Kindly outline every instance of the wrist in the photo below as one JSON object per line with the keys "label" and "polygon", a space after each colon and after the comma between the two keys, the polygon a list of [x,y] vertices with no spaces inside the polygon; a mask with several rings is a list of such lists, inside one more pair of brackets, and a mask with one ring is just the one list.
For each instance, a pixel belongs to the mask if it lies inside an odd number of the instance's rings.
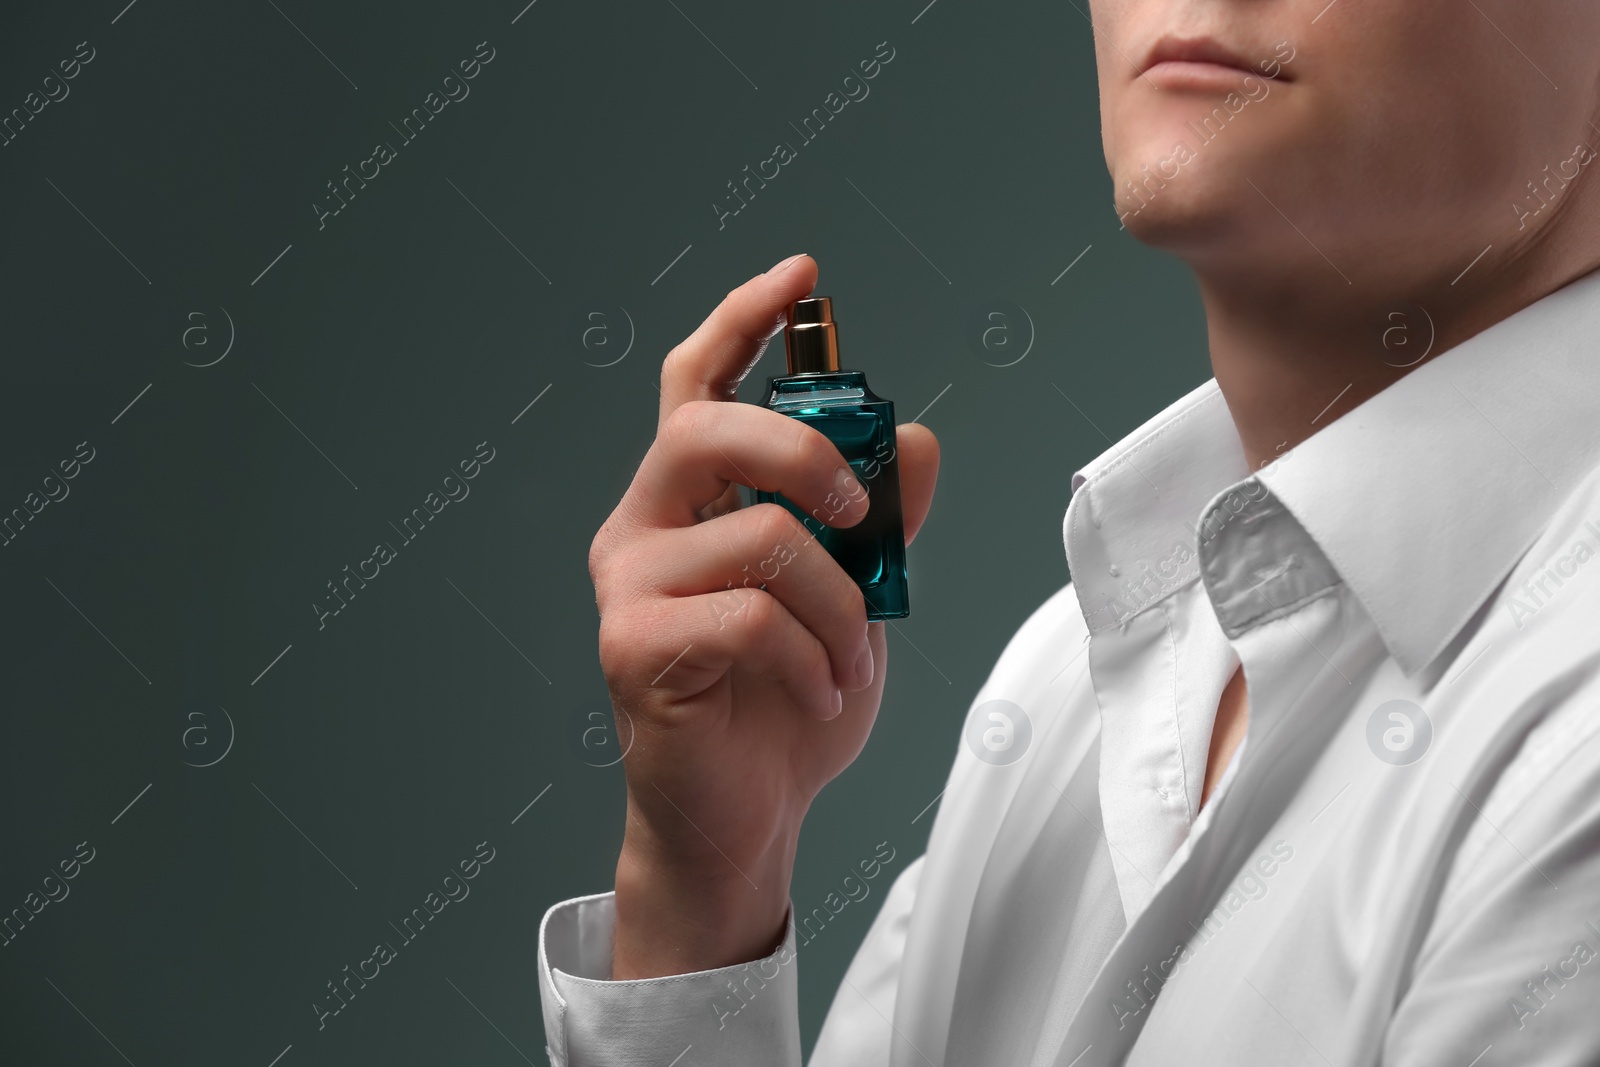
{"label": "wrist", "polygon": [[625,839],[616,870],[612,976],[614,980],[654,977],[713,969],[757,960],[773,953],[785,939],[796,837],[783,834],[761,856],[743,857],[736,867],[730,858],[718,856],[714,864],[703,858],[688,860],[666,854],[646,842]]}

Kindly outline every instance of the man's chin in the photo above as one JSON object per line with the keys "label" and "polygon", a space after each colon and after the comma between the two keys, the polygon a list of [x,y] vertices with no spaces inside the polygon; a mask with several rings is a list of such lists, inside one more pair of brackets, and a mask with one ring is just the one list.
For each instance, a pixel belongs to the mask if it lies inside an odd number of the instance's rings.
{"label": "man's chin", "polygon": [[1137,196],[1124,184],[1119,188],[1115,204],[1121,225],[1142,243],[1176,253],[1202,252],[1240,237],[1241,203],[1236,190],[1232,195],[1204,187],[1212,183],[1197,180],[1182,189],[1172,182],[1152,196],[1148,190]]}

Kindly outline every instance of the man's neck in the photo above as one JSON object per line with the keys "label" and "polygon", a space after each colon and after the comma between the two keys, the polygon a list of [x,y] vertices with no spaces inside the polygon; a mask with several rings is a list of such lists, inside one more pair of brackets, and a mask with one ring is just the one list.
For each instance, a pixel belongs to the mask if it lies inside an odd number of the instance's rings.
{"label": "man's neck", "polygon": [[1424,363],[1600,266],[1600,243],[1595,225],[1568,226],[1554,232],[1552,239],[1531,242],[1499,258],[1495,248],[1461,274],[1471,255],[1432,272],[1426,282],[1388,276],[1372,283],[1359,276],[1346,279],[1325,263],[1310,279],[1258,267],[1242,270],[1195,269],[1206,313],[1212,371],[1228,405],[1251,471],[1258,469]]}

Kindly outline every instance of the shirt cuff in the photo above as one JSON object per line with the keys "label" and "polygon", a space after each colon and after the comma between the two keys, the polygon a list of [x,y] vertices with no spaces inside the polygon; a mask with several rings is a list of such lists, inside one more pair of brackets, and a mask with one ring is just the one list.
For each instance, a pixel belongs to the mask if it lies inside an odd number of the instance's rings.
{"label": "shirt cuff", "polygon": [[795,939],[791,900],[784,941],[771,955],[748,963],[679,975],[620,981],[610,979],[615,893],[609,892],[565,900],[548,909],[541,924],[539,939],[540,995],[551,1067],[661,1067],[675,1062],[692,1046],[695,1065],[770,1065],[774,1067],[801,1067]]}

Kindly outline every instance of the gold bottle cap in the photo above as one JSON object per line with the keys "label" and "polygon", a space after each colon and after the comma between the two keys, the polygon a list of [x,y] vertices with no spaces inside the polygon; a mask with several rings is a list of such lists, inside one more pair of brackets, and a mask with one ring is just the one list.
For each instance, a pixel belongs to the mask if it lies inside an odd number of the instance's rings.
{"label": "gold bottle cap", "polygon": [[795,374],[838,371],[840,367],[836,325],[833,320],[830,297],[820,296],[801,299],[791,305],[784,334],[788,374]]}

